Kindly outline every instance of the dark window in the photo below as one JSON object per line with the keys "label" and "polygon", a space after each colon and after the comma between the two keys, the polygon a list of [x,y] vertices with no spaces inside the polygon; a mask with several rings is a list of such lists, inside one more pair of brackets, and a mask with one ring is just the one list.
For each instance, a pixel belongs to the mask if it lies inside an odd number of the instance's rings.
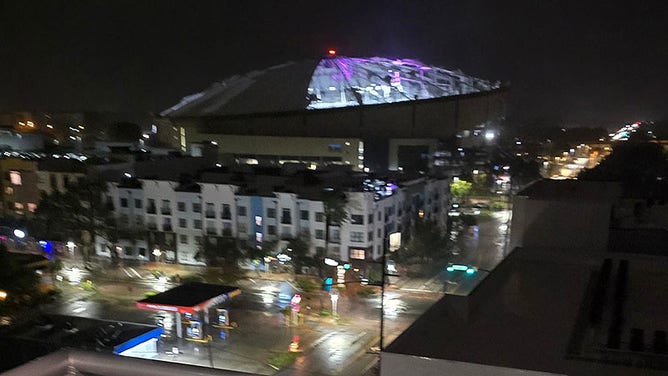
{"label": "dark window", "polygon": [[369,214],[368,217],[368,222],[369,224],[374,223],[374,218],[373,214]]}
{"label": "dark window", "polygon": [[223,204],[222,219],[227,219],[227,220],[231,219],[231,215],[230,206],[229,204]]}
{"label": "dark window", "polygon": [[300,212],[300,216],[301,220],[309,220],[309,211],[305,210],[301,210]]}
{"label": "dark window", "polygon": [[283,208],[282,210],[282,214],[281,223],[284,224],[291,224],[291,212],[289,208]]}
{"label": "dark window", "polygon": [[274,208],[268,208],[267,211],[267,217],[270,218],[276,218],[276,209]]}
{"label": "dark window", "polygon": [[267,226],[267,231],[268,235],[276,235],[276,226],[272,225],[268,225],[270,226]]}
{"label": "dark window", "polygon": [[142,200],[140,199],[136,199],[134,200],[135,202],[135,208],[142,208]]}
{"label": "dark window", "polygon": [[238,206],[237,209],[238,215],[241,216],[246,216],[246,207],[244,206]]}
{"label": "dark window", "polygon": [[364,216],[362,215],[358,215],[354,214],[352,215],[351,216],[351,224],[358,225],[363,225],[364,223]]}
{"label": "dark window", "polygon": [[324,222],[325,220],[325,216],[323,212],[317,212],[315,216],[316,223],[317,222]]}
{"label": "dark window", "polygon": [[181,212],[185,212],[186,208],[185,202],[178,202],[177,205],[178,211]]}
{"label": "dark window", "polygon": [[192,206],[193,212],[197,213],[201,213],[201,204],[199,203],[193,203]]}
{"label": "dark window", "polygon": [[127,198],[121,198],[120,201],[120,206],[124,208],[127,208],[128,206],[128,202]]}

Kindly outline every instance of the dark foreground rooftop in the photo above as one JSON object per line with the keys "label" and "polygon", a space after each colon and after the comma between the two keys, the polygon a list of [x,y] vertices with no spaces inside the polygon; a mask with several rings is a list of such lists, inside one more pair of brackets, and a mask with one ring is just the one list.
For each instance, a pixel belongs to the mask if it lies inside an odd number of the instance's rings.
{"label": "dark foreground rooftop", "polygon": [[500,374],[502,369],[525,370],[573,375],[668,375],[668,353],[666,347],[666,332],[668,328],[668,307],[660,303],[668,300],[668,259],[661,257],[633,254],[583,254],[554,249],[518,249],[507,258],[467,297],[446,295],[387,347],[383,357],[383,368],[397,371],[382,374],[396,375],[423,367],[462,375],[463,369],[478,374]]}

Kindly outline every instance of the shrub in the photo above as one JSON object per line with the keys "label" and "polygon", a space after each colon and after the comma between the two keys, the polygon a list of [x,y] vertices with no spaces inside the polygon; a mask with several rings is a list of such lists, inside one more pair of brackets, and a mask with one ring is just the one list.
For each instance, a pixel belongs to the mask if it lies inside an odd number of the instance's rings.
{"label": "shrub", "polygon": [[318,284],[309,279],[304,278],[296,279],[296,283],[298,287],[302,292],[309,293],[315,291],[319,288]]}
{"label": "shrub", "polygon": [[193,275],[188,275],[181,277],[181,283],[200,282],[206,282],[204,277],[200,275],[196,274],[191,274]]}
{"label": "shrub", "polygon": [[507,208],[507,203],[502,201],[495,201],[490,204],[490,210],[496,211],[503,210]]}
{"label": "shrub", "polygon": [[93,291],[95,290],[95,286],[93,282],[89,280],[88,280],[80,282],[80,286],[86,291]]}
{"label": "shrub", "polygon": [[279,369],[283,368],[293,363],[296,359],[296,358],[300,356],[300,353],[294,352],[287,352],[281,353],[275,355],[267,361],[269,364]]}

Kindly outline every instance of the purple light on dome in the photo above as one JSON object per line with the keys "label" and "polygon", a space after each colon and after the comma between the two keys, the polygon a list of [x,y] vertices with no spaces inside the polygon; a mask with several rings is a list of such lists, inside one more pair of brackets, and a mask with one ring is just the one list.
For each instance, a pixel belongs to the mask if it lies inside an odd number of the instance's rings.
{"label": "purple light on dome", "polygon": [[338,60],[337,58],[337,63],[346,80],[350,80],[352,77],[352,72],[346,60],[348,59],[339,58]]}
{"label": "purple light on dome", "polygon": [[399,84],[401,81],[400,72],[398,71],[394,71],[393,74],[393,76],[391,80],[391,83]]}

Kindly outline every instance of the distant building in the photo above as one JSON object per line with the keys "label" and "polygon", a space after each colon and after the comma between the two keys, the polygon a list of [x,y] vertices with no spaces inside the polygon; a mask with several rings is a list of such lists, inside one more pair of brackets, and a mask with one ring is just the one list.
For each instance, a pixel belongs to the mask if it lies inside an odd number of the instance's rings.
{"label": "distant building", "polygon": [[[378,179],[373,176],[342,171],[313,173],[304,171],[290,174],[278,171],[230,171],[221,168],[207,171],[196,180],[126,179],[118,183],[110,183],[108,194],[121,230],[145,229],[145,235],[135,233],[132,237],[118,240],[116,250],[122,258],[145,260],[161,257],[185,264],[199,264],[195,257],[204,240],[214,243],[221,237],[233,237],[250,247],[262,247],[267,241],[277,241],[279,251],[291,239],[302,236],[309,240],[311,254],[324,254],[342,261],[362,262],[378,259],[382,256],[384,240],[390,233],[406,231],[412,219],[420,216],[445,226],[449,199],[449,180],[421,177],[410,179]],[[339,226],[330,226],[329,248],[325,249],[325,218],[322,195],[327,187],[338,187],[346,193],[348,219]],[[97,254],[110,256],[106,239],[98,239]]]}
{"label": "distant building", "polygon": [[220,153],[241,163],[275,165],[297,162],[320,166],[336,164],[350,166],[353,170],[382,172],[386,170],[425,171],[430,167],[430,156],[437,151],[439,141],[459,137],[466,146],[492,144],[504,119],[506,88],[496,82],[491,82],[409,59],[391,59],[379,57],[359,58],[331,56],[323,59],[290,62],[264,70],[231,77],[203,91],[183,98],[181,102],[162,112],[158,124],[158,139],[189,153],[192,144],[214,141],[220,148]]}
{"label": "distant building", "polygon": [[37,167],[37,162],[30,160],[19,158],[0,158],[0,172],[3,176],[0,180],[0,195],[1,199],[0,208],[3,216],[18,217],[23,217],[30,216],[36,209],[39,198]]}

